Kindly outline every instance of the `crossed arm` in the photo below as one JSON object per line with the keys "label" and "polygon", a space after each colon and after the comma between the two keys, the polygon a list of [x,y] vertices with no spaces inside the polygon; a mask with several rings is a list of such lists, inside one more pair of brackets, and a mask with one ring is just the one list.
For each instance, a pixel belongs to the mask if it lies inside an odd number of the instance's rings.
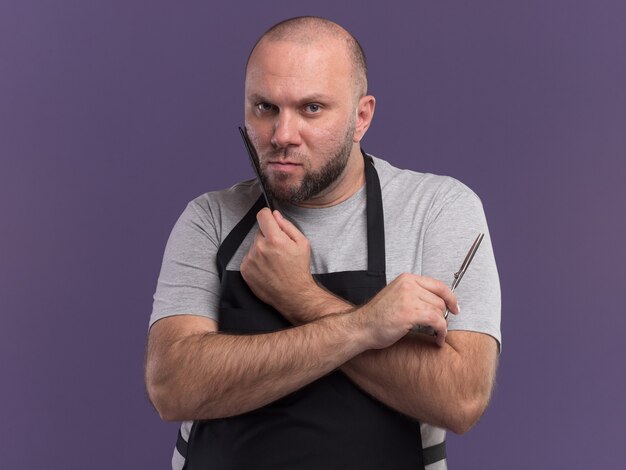
{"label": "crossed arm", "polygon": [[[296,326],[280,332],[249,336],[235,336],[216,333],[216,322],[200,317],[185,315],[160,320],[151,328],[146,365],[146,382],[150,397],[164,419],[204,419],[236,415],[262,406],[303,386],[339,367],[359,386],[382,402],[416,419],[461,433],[466,431],[479,419],[487,405],[495,376],[497,349],[496,341],[489,336],[470,332],[447,332],[443,311],[448,306],[453,313],[458,313],[457,300],[445,285],[432,279],[408,274],[399,276],[366,305],[355,308],[316,285],[309,271],[310,248],[305,237],[278,214],[263,210],[258,217],[260,230],[253,246],[242,263],[241,272],[248,284],[258,297],[272,305]],[[431,326],[438,332],[436,340],[409,332],[415,324]]]}

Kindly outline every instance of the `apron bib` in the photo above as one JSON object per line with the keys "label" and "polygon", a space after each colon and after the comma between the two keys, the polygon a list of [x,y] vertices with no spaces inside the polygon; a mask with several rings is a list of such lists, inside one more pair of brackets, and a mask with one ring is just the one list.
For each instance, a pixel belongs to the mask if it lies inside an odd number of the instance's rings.
{"label": "apron bib", "polygon": [[[377,470],[384,468],[399,470],[423,469],[426,464],[445,458],[445,447],[437,446],[435,455],[426,448],[423,455],[419,423],[393,410],[370,396],[355,385],[340,371],[335,371],[280,399],[256,410],[235,417],[194,422],[187,444],[179,434],[179,451],[186,458],[185,469],[196,470],[303,469]],[[221,295],[219,317],[219,331],[232,334],[252,334],[278,331],[292,326],[280,313],[257,298],[249,288],[238,271],[227,271],[226,266],[256,222],[256,214],[265,206],[262,195],[226,238],[218,250],[217,261],[221,279]],[[315,279],[328,290],[354,304],[364,304],[386,286],[384,224],[381,190],[377,173],[371,160],[364,153],[367,202],[367,239],[368,269],[364,271],[348,271],[313,275]]]}

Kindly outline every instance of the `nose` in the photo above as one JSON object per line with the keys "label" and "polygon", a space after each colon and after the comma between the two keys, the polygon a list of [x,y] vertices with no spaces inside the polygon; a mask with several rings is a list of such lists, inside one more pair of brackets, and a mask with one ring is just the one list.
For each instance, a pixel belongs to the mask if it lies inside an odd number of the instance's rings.
{"label": "nose", "polygon": [[301,142],[299,124],[297,117],[290,113],[289,112],[281,111],[276,118],[274,125],[271,143],[275,148],[285,148],[294,145],[300,145]]}

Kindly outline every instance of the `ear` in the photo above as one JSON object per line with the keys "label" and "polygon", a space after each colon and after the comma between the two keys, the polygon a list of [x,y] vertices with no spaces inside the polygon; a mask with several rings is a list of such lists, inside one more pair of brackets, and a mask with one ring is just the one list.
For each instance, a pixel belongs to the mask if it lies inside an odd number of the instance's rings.
{"label": "ear", "polygon": [[368,95],[360,98],[356,110],[356,114],[355,131],[353,139],[354,144],[360,142],[368,129],[373,118],[376,101],[373,95]]}

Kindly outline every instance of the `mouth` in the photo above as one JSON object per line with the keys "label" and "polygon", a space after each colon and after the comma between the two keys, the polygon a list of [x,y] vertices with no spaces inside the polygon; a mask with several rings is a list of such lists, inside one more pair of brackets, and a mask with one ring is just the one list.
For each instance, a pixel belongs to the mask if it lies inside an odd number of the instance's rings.
{"label": "mouth", "polygon": [[268,160],[266,168],[270,170],[277,171],[285,171],[287,172],[292,171],[302,166],[302,165],[291,161],[281,160],[274,160],[269,162]]}

